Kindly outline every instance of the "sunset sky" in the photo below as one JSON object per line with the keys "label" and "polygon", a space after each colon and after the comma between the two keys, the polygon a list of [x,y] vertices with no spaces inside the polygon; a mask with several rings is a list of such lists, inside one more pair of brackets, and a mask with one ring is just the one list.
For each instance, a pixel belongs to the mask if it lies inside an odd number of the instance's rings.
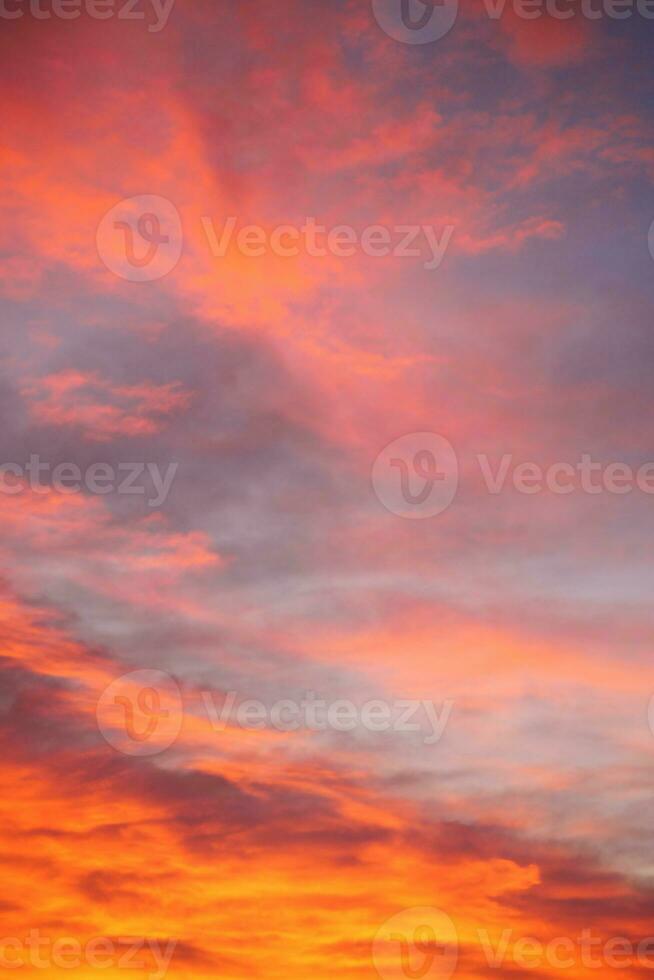
{"label": "sunset sky", "polygon": [[[654,216],[654,21],[632,6],[626,18],[585,16],[578,0],[559,0],[573,16],[524,18],[511,1],[493,18],[482,0],[461,0],[452,30],[424,44],[417,28],[398,30],[400,0],[139,1],[128,19],[123,0],[52,12],[52,0],[5,0],[0,11],[0,74],[3,90],[1,218],[0,658],[0,971],[10,976],[174,980],[380,980],[653,976],[654,969],[653,670],[654,394],[653,386]],[[274,724],[275,704],[300,705],[308,695],[357,708],[353,726]],[[121,943],[142,940],[137,970],[113,958],[74,965],[50,951],[57,941]],[[411,706],[418,730],[362,722],[370,701]],[[561,960],[524,961],[524,939],[558,943]],[[613,960],[607,942],[650,943],[648,957]],[[77,490],[58,485],[52,472],[65,463],[84,478]],[[245,725],[237,706],[251,700],[262,706],[263,725]],[[592,966],[579,943],[584,930],[597,940]],[[448,13],[410,0],[415,19]],[[28,945],[35,929],[43,941],[40,967]],[[318,245],[307,243],[307,225],[326,228]],[[578,474],[584,458],[594,468],[592,489]]]}

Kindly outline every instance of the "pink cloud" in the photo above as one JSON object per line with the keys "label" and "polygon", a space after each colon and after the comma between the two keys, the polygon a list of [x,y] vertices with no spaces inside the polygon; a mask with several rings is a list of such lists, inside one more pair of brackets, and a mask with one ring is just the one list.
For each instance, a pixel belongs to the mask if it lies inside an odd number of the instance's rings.
{"label": "pink cloud", "polygon": [[106,442],[117,436],[138,436],[149,435],[162,430],[171,416],[184,411],[192,396],[177,382],[160,385],[145,383],[133,385],[115,385],[100,377],[97,373],[67,370],[29,381],[22,386],[21,393],[28,400],[31,417],[41,425],[78,428],[87,441]]}

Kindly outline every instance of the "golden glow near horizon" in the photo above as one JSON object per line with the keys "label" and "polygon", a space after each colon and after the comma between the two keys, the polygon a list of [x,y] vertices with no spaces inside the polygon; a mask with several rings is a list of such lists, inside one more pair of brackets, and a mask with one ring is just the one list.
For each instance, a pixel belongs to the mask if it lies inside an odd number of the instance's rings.
{"label": "golden glow near horizon", "polygon": [[646,199],[654,159],[649,92],[654,24],[641,1],[619,20],[608,0],[545,4],[530,18],[519,3],[290,0],[254,5],[195,0],[9,0],[0,6],[0,72],[4,94],[0,239],[1,365],[0,580],[0,972],[9,976],[171,980],[486,980],[490,977],[645,977],[654,966],[649,777],[654,742],[651,653],[651,534],[654,457],[649,429],[654,202]]}

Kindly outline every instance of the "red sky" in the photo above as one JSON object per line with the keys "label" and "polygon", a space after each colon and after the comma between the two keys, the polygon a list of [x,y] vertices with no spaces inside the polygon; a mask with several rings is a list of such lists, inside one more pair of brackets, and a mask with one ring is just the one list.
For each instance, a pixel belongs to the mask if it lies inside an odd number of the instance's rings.
{"label": "red sky", "polygon": [[[63,19],[52,6],[7,1],[0,13],[0,72],[4,95],[0,239],[0,464],[0,623],[0,858],[6,882],[0,902],[0,966],[18,976],[124,977],[127,964],[52,957],[53,943],[140,938],[139,975],[164,980],[329,980],[648,976],[654,967],[654,871],[651,858],[652,534],[654,498],[652,422],[653,143],[651,62],[654,23],[637,10],[621,20],[560,0],[572,16],[525,19],[513,2],[493,18],[486,3],[461,0],[453,29],[428,43],[400,23],[399,0],[281,0],[268,4],[176,0],[169,9],[141,0],[129,19],[120,0],[100,20],[83,0],[79,18]],[[300,705],[310,692],[327,705],[349,701],[359,714],[350,731],[272,723],[275,704]],[[360,716],[369,701],[413,704],[419,730],[374,730]],[[244,725],[236,709],[250,699],[262,705],[263,725]],[[447,470],[425,506],[418,502],[433,463]],[[526,938],[559,951],[524,959]],[[644,476],[626,490],[606,489],[627,472]],[[62,463],[74,467],[67,490],[52,480]],[[41,968],[29,950],[34,929],[43,941]],[[590,489],[578,473],[584,457],[595,466]],[[622,958],[605,945],[620,938],[635,952]],[[520,483],[523,463],[542,487]],[[597,941],[590,966],[583,931]],[[306,225],[326,229],[308,245]],[[402,465],[411,491],[401,504]],[[505,472],[495,493],[485,478]]]}

